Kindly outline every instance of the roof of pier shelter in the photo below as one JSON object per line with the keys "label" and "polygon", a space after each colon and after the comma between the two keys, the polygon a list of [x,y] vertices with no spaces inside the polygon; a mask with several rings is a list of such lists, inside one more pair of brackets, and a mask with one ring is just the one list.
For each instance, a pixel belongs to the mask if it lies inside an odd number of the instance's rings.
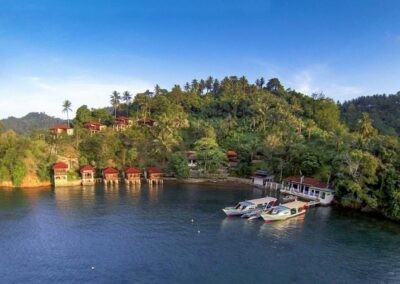
{"label": "roof of pier shelter", "polygon": [[275,176],[271,173],[267,171],[261,170],[256,170],[253,175],[255,177],[260,177],[264,178],[269,177],[273,177]]}
{"label": "roof of pier shelter", "polygon": [[[290,176],[283,179],[283,181],[290,182],[290,183],[303,184],[314,187],[319,188],[327,188],[327,184],[315,178],[311,177],[294,176]],[[302,179],[303,177],[303,181]]]}
{"label": "roof of pier shelter", "polygon": [[127,174],[140,174],[141,172],[141,171],[135,168],[128,168],[123,171]]}
{"label": "roof of pier shelter", "polygon": [[92,166],[88,165],[83,166],[80,170],[80,173],[87,172],[95,172],[95,170]]}
{"label": "roof of pier shelter", "polygon": [[147,172],[153,174],[159,174],[163,173],[162,170],[156,167],[150,167],[146,169]]}
{"label": "roof of pier shelter", "polygon": [[111,167],[106,167],[108,168],[103,169],[103,174],[117,174],[119,173],[118,170],[115,169]]}

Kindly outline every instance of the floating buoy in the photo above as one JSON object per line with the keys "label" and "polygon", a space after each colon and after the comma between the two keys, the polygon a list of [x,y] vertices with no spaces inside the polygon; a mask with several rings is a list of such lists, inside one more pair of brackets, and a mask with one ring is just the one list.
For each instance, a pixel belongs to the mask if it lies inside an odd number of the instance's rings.
{"label": "floating buoy", "polygon": [[194,219],[191,219],[192,224],[194,221]]}
{"label": "floating buoy", "polygon": [[200,234],[200,230],[198,230],[198,234]]}
{"label": "floating buoy", "polygon": [[93,266],[90,268],[93,270],[96,268]]}

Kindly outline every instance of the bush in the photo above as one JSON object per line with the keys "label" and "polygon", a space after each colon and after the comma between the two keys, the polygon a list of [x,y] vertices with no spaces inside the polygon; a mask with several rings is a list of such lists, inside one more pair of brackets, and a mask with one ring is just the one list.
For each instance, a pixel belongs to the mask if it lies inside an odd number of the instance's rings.
{"label": "bush", "polygon": [[190,173],[189,170],[188,163],[186,157],[181,153],[177,152],[177,153],[172,154],[170,159],[169,166],[170,171],[172,171],[178,179],[181,179],[188,178]]}

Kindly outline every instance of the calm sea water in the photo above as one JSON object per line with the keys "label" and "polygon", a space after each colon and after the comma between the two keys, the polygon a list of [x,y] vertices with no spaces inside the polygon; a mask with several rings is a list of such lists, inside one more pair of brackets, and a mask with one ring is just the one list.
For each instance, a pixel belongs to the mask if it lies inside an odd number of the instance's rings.
{"label": "calm sea water", "polygon": [[282,222],[265,224],[261,221],[249,222],[240,218],[226,218],[220,209],[241,200],[261,196],[265,193],[257,189],[191,185],[166,184],[162,187],[149,188],[144,184],[140,190],[124,187],[104,189],[101,185],[94,188],[60,189],[0,190],[0,283],[257,283],[361,283],[400,282],[400,225],[329,207],[311,208],[305,216]]}

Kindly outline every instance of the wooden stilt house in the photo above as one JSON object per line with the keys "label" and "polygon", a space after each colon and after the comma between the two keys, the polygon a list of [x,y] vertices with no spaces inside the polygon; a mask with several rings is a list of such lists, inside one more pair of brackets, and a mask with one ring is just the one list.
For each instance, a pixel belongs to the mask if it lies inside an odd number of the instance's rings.
{"label": "wooden stilt house", "polygon": [[108,168],[103,169],[102,173],[103,177],[103,181],[105,185],[112,184],[110,185],[117,184],[118,184],[119,180],[119,174],[118,170],[115,169],[110,167],[106,167]]}
{"label": "wooden stilt house", "polygon": [[141,181],[141,171],[135,168],[127,168],[124,172],[125,183],[129,185],[131,184],[134,185],[140,185]]}
{"label": "wooden stilt house", "polygon": [[156,167],[148,167],[145,172],[145,176],[147,181],[150,185],[157,184],[162,184],[163,182],[163,174],[162,170]]}

